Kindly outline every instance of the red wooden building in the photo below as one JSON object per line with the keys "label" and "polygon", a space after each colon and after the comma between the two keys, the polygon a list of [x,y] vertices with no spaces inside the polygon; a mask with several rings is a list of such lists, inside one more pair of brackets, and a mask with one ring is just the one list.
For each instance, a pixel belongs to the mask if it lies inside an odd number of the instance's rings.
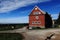
{"label": "red wooden building", "polygon": [[45,28],[45,12],[44,12],[39,8],[36,6],[35,6],[29,16],[29,26],[30,30],[32,27],[36,27]]}

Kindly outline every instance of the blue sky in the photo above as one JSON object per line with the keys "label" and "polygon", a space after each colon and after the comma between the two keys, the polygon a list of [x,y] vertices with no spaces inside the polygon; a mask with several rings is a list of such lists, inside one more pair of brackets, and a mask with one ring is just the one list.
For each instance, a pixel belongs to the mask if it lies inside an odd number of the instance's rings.
{"label": "blue sky", "polygon": [[28,23],[29,22],[28,19],[29,21],[28,16],[29,15],[31,11],[34,7],[36,5],[42,10],[49,13],[50,15],[51,13],[52,19],[57,19],[58,17],[58,15],[60,11],[60,0],[0,0],[0,23]]}

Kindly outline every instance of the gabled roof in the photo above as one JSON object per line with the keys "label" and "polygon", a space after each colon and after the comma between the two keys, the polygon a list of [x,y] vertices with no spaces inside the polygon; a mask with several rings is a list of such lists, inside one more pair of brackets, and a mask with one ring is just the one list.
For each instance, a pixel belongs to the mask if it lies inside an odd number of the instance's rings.
{"label": "gabled roof", "polygon": [[31,12],[30,15],[34,14],[33,13],[33,12],[37,12],[38,11],[42,13],[43,14],[45,14],[45,12],[41,10],[38,6],[35,6]]}

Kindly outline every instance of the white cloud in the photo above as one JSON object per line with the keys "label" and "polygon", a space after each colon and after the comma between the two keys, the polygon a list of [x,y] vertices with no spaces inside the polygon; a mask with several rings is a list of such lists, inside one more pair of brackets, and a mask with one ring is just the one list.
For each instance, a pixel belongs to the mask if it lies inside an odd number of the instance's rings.
{"label": "white cloud", "polygon": [[29,19],[28,21],[28,16],[24,16],[26,17],[21,17],[11,18],[7,18],[3,19],[5,18],[1,19],[0,18],[0,23],[28,23]]}
{"label": "white cloud", "polygon": [[51,14],[52,18],[53,19],[57,19],[59,14]]}
{"label": "white cloud", "polygon": [[[19,17],[7,18],[0,18],[0,23],[28,23],[29,21],[29,20],[28,16],[23,16],[25,17]],[[53,19],[57,19],[59,14],[51,14],[51,15]]]}
{"label": "white cloud", "polygon": [[43,2],[47,1],[51,1],[49,0],[2,0],[4,1],[0,0],[1,4],[0,2],[0,13],[2,13],[14,10],[18,8],[22,7],[35,3]]}

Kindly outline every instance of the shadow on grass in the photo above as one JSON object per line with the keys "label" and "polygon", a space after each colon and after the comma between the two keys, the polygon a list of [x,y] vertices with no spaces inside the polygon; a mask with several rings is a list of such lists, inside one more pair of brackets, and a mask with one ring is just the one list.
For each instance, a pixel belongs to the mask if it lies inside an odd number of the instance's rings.
{"label": "shadow on grass", "polygon": [[25,37],[21,34],[17,33],[0,33],[0,40],[23,40],[24,38]]}

